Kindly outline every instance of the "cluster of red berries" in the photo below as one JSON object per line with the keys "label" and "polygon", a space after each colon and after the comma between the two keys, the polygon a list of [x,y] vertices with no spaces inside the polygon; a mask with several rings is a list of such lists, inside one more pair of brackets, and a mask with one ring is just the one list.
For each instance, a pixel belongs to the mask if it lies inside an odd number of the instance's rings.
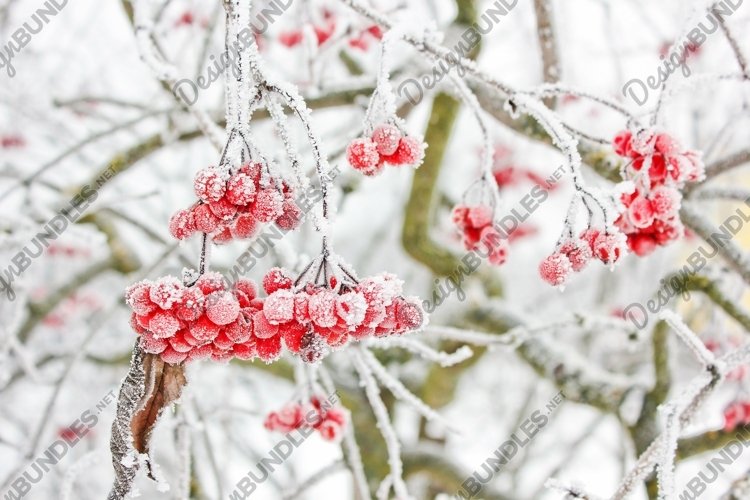
{"label": "cluster of red berries", "polygon": [[289,403],[277,412],[271,412],[267,417],[263,426],[270,431],[286,433],[305,427],[311,427],[320,433],[323,439],[330,441],[336,441],[341,436],[347,420],[344,411],[337,407],[332,407],[325,402],[321,403],[320,398],[313,396],[307,406],[297,402]]}
{"label": "cluster of red berries", "polygon": [[144,280],[129,287],[126,292],[126,303],[132,308],[131,326],[141,337],[141,344],[145,352],[159,355],[165,362],[174,364],[209,357],[217,361],[227,361],[233,357],[248,360],[257,356],[267,362],[275,360],[278,356],[280,347],[275,340],[256,335],[254,324],[262,315],[263,300],[258,298],[257,284],[249,280],[237,280],[232,290],[228,290],[223,277],[217,273],[205,273],[192,286],[186,287],[176,278],[169,276],[154,281]]}
{"label": "cluster of red berries", "polygon": [[263,335],[283,337],[289,350],[300,354],[305,362],[316,362],[323,354],[326,347],[335,348],[345,345],[348,341],[361,339],[370,336],[380,337],[395,334],[399,335],[423,326],[425,315],[420,304],[415,300],[404,298],[402,294],[402,281],[387,273],[367,278],[351,286],[337,285],[335,276],[330,279],[327,287],[308,283],[295,290],[291,279],[282,269],[274,268],[264,278],[263,285],[268,295],[263,304],[263,319],[255,325],[256,332],[261,331]]}
{"label": "cluster of red berries", "polygon": [[467,251],[483,250],[488,254],[487,258],[490,263],[498,266],[504,264],[507,259],[509,247],[507,241],[502,237],[493,224],[493,211],[491,207],[484,205],[469,206],[461,204],[456,206],[453,210],[452,215],[453,222],[457,225],[461,233],[464,247]]}
{"label": "cluster of red berries", "polygon": [[418,168],[424,158],[425,144],[413,136],[403,135],[396,125],[388,124],[383,124],[374,129],[371,137],[362,137],[354,140],[347,146],[347,160],[353,168],[369,176],[377,175],[383,171],[386,163],[394,166],[411,165]]}
{"label": "cluster of red berries", "polygon": [[594,257],[606,265],[614,265],[626,251],[625,245],[626,241],[625,236],[621,232],[611,233],[604,232],[594,228],[589,228],[581,233],[578,239],[570,238],[563,240],[554,252],[543,260],[538,267],[541,278],[553,286],[563,286],[573,272],[580,272]]}
{"label": "cluster of red berries", "polygon": [[225,243],[235,239],[244,239],[252,237],[258,231],[260,223],[274,222],[283,229],[290,230],[298,226],[301,220],[302,214],[294,199],[294,191],[287,182],[271,177],[261,163],[243,165],[235,173],[227,175],[212,167],[200,170],[196,175],[194,181],[194,190],[200,200],[189,209],[177,211],[169,221],[169,230],[173,237],[182,241],[197,232],[210,234],[215,243]]}
{"label": "cluster of red berries", "polygon": [[[316,37],[317,45],[320,46],[330,39],[334,33],[336,28],[336,22],[334,14],[329,9],[322,9],[322,22],[311,24]],[[300,45],[304,37],[303,29],[300,28],[282,32],[279,36],[279,42],[283,45],[290,48]]]}
{"label": "cluster of red berries", "polygon": [[724,429],[727,431],[731,431],[741,425],[746,425],[750,424],[750,401],[739,402],[735,401],[728,405],[724,410]]}
{"label": "cluster of red berries", "polygon": [[365,279],[351,289],[341,286],[337,293],[328,288],[307,284],[298,291],[293,291],[293,281],[283,269],[273,268],[263,277],[263,287],[268,297],[259,299],[257,285],[249,280],[238,280],[230,291],[219,273],[205,273],[191,286],[185,286],[174,277],[164,277],[154,282],[146,280],[133,285],[126,290],[126,301],[133,311],[130,324],[141,337],[144,351],[158,355],[169,364],[210,357],[218,362],[236,357],[247,361],[256,357],[268,362],[274,361],[280,356],[283,343],[289,351],[298,354],[307,362],[314,362],[321,358],[327,346],[339,347],[351,339],[404,333],[421,327],[424,321],[424,314],[419,303],[401,296],[401,282],[389,273]]}
{"label": "cluster of red berries", "polygon": [[363,30],[357,35],[349,39],[348,43],[350,47],[363,51],[367,51],[370,46],[371,41],[376,40],[381,40],[383,36],[381,28],[377,25],[373,25]]}
{"label": "cluster of red berries", "polygon": [[635,136],[629,131],[622,131],[613,140],[614,151],[619,155],[631,160],[624,172],[627,178],[633,180],[636,187],[633,192],[622,194],[621,199],[627,210],[617,219],[616,224],[627,236],[627,242],[630,249],[639,256],[645,256],[654,251],[657,246],[664,246],[682,237],[685,231],[678,215],[682,197],[680,190],[686,182],[700,181],[704,176],[704,166],[699,152],[685,149],[673,138],[667,134],[644,131]]}

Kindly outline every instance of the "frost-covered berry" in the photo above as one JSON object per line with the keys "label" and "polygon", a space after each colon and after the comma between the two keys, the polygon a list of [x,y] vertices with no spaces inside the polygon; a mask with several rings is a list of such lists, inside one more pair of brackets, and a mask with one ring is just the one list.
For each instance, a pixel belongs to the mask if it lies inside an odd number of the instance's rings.
{"label": "frost-covered berry", "polygon": [[466,219],[471,226],[478,229],[486,226],[492,223],[493,213],[491,207],[484,205],[478,205],[468,208]]}
{"label": "frost-covered berry", "polygon": [[627,156],[631,156],[633,152],[631,147],[632,137],[632,133],[627,130],[619,132],[614,138],[613,141],[613,146],[615,153],[623,157]]}
{"label": "frost-covered berry", "polygon": [[236,173],[230,180],[227,186],[226,198],[234,205],[245,206],[254,201],[256,192],[256,186],[254,181],[249,175],[242,173]]}
{"label": "frost-covered berry", "polygon": [[539,271],[540,275],[545,281],[554,286],[559,286],[565,283],[572,270],[572,266],[570,261],[565,255],[556,252],[544,259],[539,266]]}
{"label": "frost-covered berry", "polygon": [[237,212],[237,206],[233,205],[227,198],[222,198],[219,200],[208,204],[209,208],[214,215],[220,220],[225,221],[232,219]]}
{"label": "frost-covered berry", "polygon": [[581,240],[576,241],[568,240],[561,245],[559,252],[567,257],[571,264],[573,271],[579,272],[588,264],[593,256],[593,253],[587,241]]}
{"label": "frost-covered berry", "polygon": [[157,338],[152,335],[143,335],[141,338],[141,346],[145,352],[152,354],[158,354],[164,351],[169,345],[168,341],[163,339]]}
{"label": "frost-covered berry", "polygon": [[580,233],[579,238],[584,241],[588,244],[593,254],[595,242],[600,234],[599,230],[595,228],[589,228]]}
{"label": "frost-covered berry", "polygon": [[270,324],[279,324],[286,323],[293,319],[294,315],[294,294],[289,290],[281,289],[276,291],[267,297],[264,303],[263,310],[264,315]]}
{"label": "frost-covered berry", "polygon": [[265,314],[261,311],[254,313],[253,318],[254,334],[257,339],[265,339],[276,336],[277,336],[280,327],[276,324],[272,324],[266,319]]}
{"label": "frost-covered berry", "polygon": [[197,287],[192,287],[185,289],[180,303],[176,308],[176,314],[178,318],[184,321],[193,321],[200,317],[204,310],[203,304],[204,302],[204,296],[202,291]]}
{"label": "frost-covered berry", "polygon": [[650,197],[652,207],[656,217],[663,219],[669,219],[676,216],[680,207],[681,197],[680,193],[676,190],[672,188],[664,186],[659,186],[652,190],[649,197]]}
{"label": "frost-covered berry", "polygon": [[192,211],[186,210],[179,210],[170,218],[169,225],[169,229],[170,233],[175,239],[182,240],[189,238],[196,230]]}
{"label": "frost-covered berry", "polygon": [[179,332],[169,339],[169,346],[176,351],[180,353],[187,353],[192,350],[193,346],[191,344],[187,343],[182,332]]}
{"label": "frost-covered berry", "polygon": [[278,290],[291,288],[293,283],[292,279],[283,268],[274,267],[267,272],[263,278],[262,283],[263,288],[269,296]]}
{"label": "frost-covered berry", "polygon": [[126,302],[137,315],[143,316],[147,315],[156,309],[157,305],[152,302],[150,298],[150,291],[151,283],[147,281],[141,281],[127,288],[125,295]]}
{"label": "frost-covered berry", "polygon": [[293,321],[286,324],[280,332],[286,346],[291,352],[298,353],[302,347],[302,340],[307,333],[309,329],[304,325]]}
{"label": "frost-covered berry", "polygon": [[239,304],[235,296],[228,292],[221,291],[212,293],[206,297],[206,316],[214,323],[221,326],[226,325],[236,320],[239,314],[240,309]]}
{"label": "frost-covered berry", "polygon": [[353,328],[359,326],[364,320],[367,309],[367,302],[363,294],[356,292],[347,292],[337,297],[336,308],[337,315],[345,322],[348,327]]}
{"label": "frost-covered berry", "polygon": [[235,343],[246,343],[252,336],[253,327],[251,318],[246,318],[242,312],[235,321],[226,326],[224,332],[230,340]]}
{"label": "frost-covered berry", "polygon": [[213,233],[211,237],[213,242],[217,244],[225,244],[231,242],[233,238],[233,235],[230,226],[221,226],[217,232]]}
{"label": "frost-covered berry", "polygon": [[160,355],[161,359],[165,362],[169,364],[178,364],[182,362],[187,358],[188,354],[178,352],[171,347],[167,347]]}
{"label": "frost-covered berry", "polygon": [[282,345],[280,335],[276,335],[266,338],[257,338],[255,342],[255,347],[259,358],[268,363],[275,361],[279,357]]}
{"label": "frost-covered berry", "polygon": [[615,234],[608,234],[604,233],[599,235],[596,239],[594,245],[594,255],[605,264],[615,264],[625,252],[625,247],[626,239],[623,234],[619,232]]}
{"label": "frost-covered berry", "polygon": [[220,327],[214,323],[205,315],[194,322],[190,324],[188,328],[191,336],[201,345],[213,341],[218,335],[220,331]]}
{"label": "frost-covered berry", "polygon": [[258,295],[258,288],[257,284],[253,281],[245,279],[241,279],[236,281],[234,285],[235,289],[245,294],[249,300],[255,299]]}
{"label": "frost-covered berry", "polygon": [[194,224],[196,230],[205,233],[211,233],[215,231],[220,223],[220,219],[212,212],[208,205],[204,204],[198,204],[192,209]]}
{"label": "frost-covered berry", "polygon": [[179,280],[171,276],[167,276],[159,279],[150,286],[149,297],[152,302],[164,310],[169,309],[175,304],[181,301],[185,288]]}
{"label": "frost-covered berry", "polygon": [[284,199],[283,194],[274,188],[266,188],[259,191],[256,196],[255,200],[251,207],[251,212],[256,219],[262,222],[271,222],[283,213],[283,203]]}
{"label": "frost-covered berry", "polygon": [[397,303],[396,318],[397,328],[402,331],[408,331],[415,330],[421,327],[425,320],[425,315],[421,306],[410,300],[402,299]]}
{"label": "frost-covered berry", "polygon": [[653,223],[655,216],[655,212],[651,201],[641,196],[637,196],[631,203],[628,209],[628,215],[631,223],[637,228],[644,228],[649,226]]}
{"label": "frost-covered berry", "polygon": [[348,161],[353,168],[360,171],[367,172],[376,169],[380,160],[380,156],[377,150],[377,145],[370,138],[357,138],[348,145],[346,153]]}
{"label": "frost-covered berry", "polygon": [[180,328],[180,322],[169,311],[156,311],[151,317],[148,323],[148,330],[153,333],[154,337],[162,339],[172,337]]}
{"label": "frost-covered berry", "polygon": [[200,276],[194,285],[200,289],[203,294],[207,295],[217,291],[221,291],[225,289],[224,277],[219,272],[209,272]]}
{"label": "frost-covered berry", "polygon": [[310,296],[308,303],[308,310],[311,321],[317,326],[325,328],[333,327],[337,322],[336,309],[337,299],[334,293],[324,289],[317,292]]}
{"label": "frost-covered berry", "polygon": [[634,233],[627,236],[628,247],[637,255],[642,257],[650,254],[657,248],[657,242],[652,236],[648,234]]}
{"label": "frost-covered berry", "polygon": [[197,196],[206,203],[215,202],[222,198],[226,191],[226,183],[215,169],[211,168],[206,168],[198,171],[194,179],[194,189]]}
{"label": "frost-covered berry", "polygon": [[290,230],[295,229],[300,223],[302,219],[302,212],[293,199],[286,199],[282,205],[282,214],[277,218],[275,222],[281,229]]}
{"label": "frost-covered berry", "polygon": [[304,424],[304,412],[302,406],[295,402],[286,405],[278,412],[271,412],[265,419],[264,426],[267,430],[287,433],[299,428]]}
{"label": "frost-covered berry", "polygon": [[233,353],[235,357],[241,360],[252,360],[256,355],[256,349],[255,342],[253,341],[249,343],[237,344],[233,345]]}
{"label": "frost-covered berry", "polygon": [[425,144],[421,141],[411,136],[406,136],[401,138],[399,145],[395,153],[387,157],[386,161],[394,165],[410,165],[417,167],[421,164],[424,157],[425,149]]}
{"label": "frost-covered berry", "polygon": [[381,155],[385,156],[394,154],[398,148],[401,137],[401,133],[397,127],[391,124],[382,124],[373,130],[372,141],[375,143],[377,152]]}
{"label": "frost-covered berry", "polygon": [[258,222],[253,215],[246,213],[238,216],[232,224],[231,229],[231,233],[235,238],[242,239],[246,239],[252,237],[257,231],[259,226]]}

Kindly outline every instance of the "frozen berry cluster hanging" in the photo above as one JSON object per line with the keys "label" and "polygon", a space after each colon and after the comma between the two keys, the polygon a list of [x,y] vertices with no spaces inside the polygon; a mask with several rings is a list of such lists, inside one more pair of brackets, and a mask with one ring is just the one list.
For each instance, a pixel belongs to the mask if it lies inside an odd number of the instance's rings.
{"label": "frozen berry cluster hanging", "polygon": [[539,273],[543,280],[554,286],[563,286],[573,272],[581,272],[594,257],[606,265],[613,266],[627,252],[625,235],[620,232],[610,232],[594,228],[589,228],[579,234],[578,238],[568,237],[564,238],[553,253],[544,259],[539,266]]}
{"label": "frozen berry cluster hanging", "polygon": [[[357,340],[372,336],[378,337],[403,334],[409,331],[419,329],[425,321],[425,314],[418,300],[402,297],[402,281],[387,273],[357,281],[352,272],[338,264],[332,265],[324,258],[312,262],[295,283],[283,269],[274,268],[264,277],[263,285],[268,295],[263,306],[264,319],[256,324],[256,329],[261,328],[264,335],[276,335],[283,337],[289,350],[300,355],[306,362],[315,362],[330,348],[338,348],[353,340]],[[313,281],[305,281],[308,275],[315,273]]]}
{"label": "frozen berry cluster hanging", "polygon": [[375,128],[371,136],[354,139],[347,147],[347,160],[353,168],[368,176],[374,176],[380,174],[384,169],[386,164],[397,166],[410,165],[416,168],[422,163],[426,145],[416,137],[402,134],[397,126],[386,123]]}
{"label": "frozen berry cluster hanging", "polygon": [[461,232],[464,248],[469,251],[475,251],[480,249],[487,253],[487,259],[493,265],[501,265],[506,262],[509,248],[508,243],[494,226],[493,221],[494,215],[492,207],[480,204],[471,206],[460,204],[453,208],[452,219]]}
{"label": "frozen berry cluster hanging", "polygon": [[257,231],[261,223],[275,222],[281,229],[291,230],[298,226],[301,220],[301,211],[294,200],[294,191],[286,181],[272,177],[264,163],[250,163],[242,166],[233,173],[226,173],[217,168],[211,167],[200,170],[194,178],[194,190],[200,200],[189,209],[176,212],[170,220],[169,227],[171,235],[179,240],[185,240],[197,232],[209,234],[215,243],[225,243],[235,239],[244,239],[252,237]]}
{"label": "frozen berry cluster hanging", "polygon": [[337,441],[342,434],[347,422],[346,414],[341,408],[330,406],[327,401],[321,402],[320,398],[313,396],[308,404],[302,404],[298,402],[290,402],[279,411],[269,413],[264,423],[265,428],[271,431],[286,433],[306,427],[310,427],[318,432],[322,438],[328,441]]}
{"label": "frozen berry cluster hanging", "polygon": [[277,358],[280,348],[279,340],[256,334],[253,322],[262,316],[263,300],[259,298],[257,285],[249,280],[238,280],[230,291],[220,273],[205,273],[191,286],[185,286],[176,278],[169,276],[154,281],[144,280],[129,287],[126,292],[126,302],[132,309],[131,326],[141,337],[141,343],[145,352],[159,355],[165,362],[173,364],[211,357],[216,361],[226,361],[234,357],[247,360],[257,357],[268,362]]}
{"label": "frozen berry cluster hanging", "polygon": [[678,214],[682,198],[681,191],[686,182],[700,181],[704,176],[704,166],[699,152],[683,148],[677,140],[665,133],[660,133],[650,130],[644,130],[634,135],[629,131],[623,131],[616,135],[613,141],[614,152],[630,161],[623,169],[623,178],[633,181],[635,188],[632,192],[624,193],[620,198],[626,209],[615,223],[627,236],[627,242],[630,249],[639,256],[645,256],[654,251],[657,246],[664,246],[682,237],[685,231]]}

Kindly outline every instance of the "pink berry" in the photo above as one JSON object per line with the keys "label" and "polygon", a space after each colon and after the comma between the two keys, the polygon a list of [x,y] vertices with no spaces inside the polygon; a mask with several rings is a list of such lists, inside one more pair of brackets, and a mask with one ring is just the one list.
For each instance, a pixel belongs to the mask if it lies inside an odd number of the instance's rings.
{"label": "pink berry", "polygon": [[237,207],[230,202],[229,202],[227,198],[221,198],[220,200],[213,202],[209,203],[209,208],[214,215],[220,220],[225,221],[232,219],[237,212]]}
{"label": "pink berry", "polygon": [[372,135],[372,141],[375,143],[377,152],[381,155],[391,155],[395,153],[399,145],[401,134],[397,127],[391,124],[384,124],[376,127]]}
{"label": "pink berry", "polygon": [[312,321],[317,326],[326,328],[334,326],[337,322],[337,318],[335,313],[337,300],[335,294],[327,290],[320,290],[311,296],[308,303],[309,314]]}
{"label": "pink berry", "polygon": [[151,301],[162,309],[170,309],[174,305],[181,301],[185,288],[179,280],[170,276],[159,278],[152,285],[149,292],[149,297]]}
{"label": "pink berry", "polygon": [[291,352],[298,353],[302,348],[302,340],[309,330],[306,326],[294,321],[285,324],[281,332],[282,337],[286,346]]}
{"label": "pink berry", "polygon": [[204,309],[203,304],[204,300],[204,296],[201,290],[197,287],[193,286],[185,290],[182,296],[181,303],[176,308],[176,314],[178,318],[184,321],[194,321],[203,314]]}
{"label": "pink berry", "polygon": [[467,216],[467,220],[473,227],[478,229],[491,224],[493,216],[492,210],[489,206],[479,205],[478,206],[470,207]]}
{"label": "pink berry", "polygon": [[201,345],[213,341],[218,335],[220,331],[220,327],[214,323],[205,315],[189,325],[189,331],[191,336]]}
{"label": "pink berry", "polygon": [[160,338],[157,338],[152,335],[143,335],[141,338],[141,346],[145,352],[152,354],[159,354],[165,350],[169,345],[168,341]]}
{"label": "pink berry", "polygon": [[623,234],[618,232],[617,234],[608,234],[604,233],[599,235],[596,239],[594,245],[594,255],[605,264],[613,264],[618,261],[625,251],[625,238]]}
{"label": "pink berry", "polygon": [[226,199],[235,205],[244,206],[248,205],[255,199],[256,189],[255,183],[249,175],[242,173],[237,173],[229,181],[227,188]]}
{"label": "pink berry", "polygon": [[179,210],[170,218],[169,225],[169,229],[170,233],[175,239],[182,240],[189,238],[196,230],[192,212],[188,210]]}
{"label": "pink berry", "polygon": [[208,168],[198,171],[194,180],[194,189],[197,196],[206,203],[214,202],[219,200],[224,196],[226,189],[226,185],[224,181],[216,170],[212,168]]}
{"label": "pink berry", "polygon": [[215,231],[219,224],[220,220],[211,210],[207,204],[200,204],[195,206],[192,210],[194,223],[196,230],[205,233],[211,233]]}
{"label": "pink berry", "polygon": [[293,319],[294,313],[294,294],[288,290],[282,289],[274,292],[265,299],[263,310],[264,315],[270,324],[279,324],[286,323]]}
{"label": "pink berry", "polygon": [[170,312],[164,311],[156,311],[148,322],[148,330],[153,333],[154,337],[162,339],[172,337],[180,328],[180,323]]}
{"label": "pink berry", "polygon": [[275,361],[280,355],[281,347],[282,347],[280,335],[276,335],[266,338],[257,338],[255,345],[257,352],[257,356],[264,361],[268,363]]}
{"label": "pink berry", "polygon": [[560,253],[553,253],[542,261],[539,266],[539,271],[541,276],[545,281],[554,286],[564,285],[572,269],[571,261],[564,255]]}
{"label": "pink berry", "polygon": [[375,142],[368,138],[357,138],[348,145],[346,154],[348,161],[353,168],[364,172],[373,170],[377,168],[380,159]]}
{"label": "pink berry", "polygon": [[246,239],[252,237],[257,231],[259,226],[257,220],[249,213],[247,214],[242,214],[237,217],[233,223],[231,229],[231,234],[238,239]]}
{"label": "pink berry", "polygon": [[401,299],[396,310],[396,320],[398,329],[404,331],[409,331],[418,329],[423,325],[425,318],[425,314],[422,308],[418,303],[405,299]]}
{"label": "pink berry", "polygon": [[593,256],[593,253],[587,241],[581,240],[574,241],[572,240],[568,240],[560,247],[559,252],[567,257],[571,264],[573,271],[579,272],[587,265]]}
{"label": "pink berry", "polygon": [[184,336],[180,331],[176,335],[169,339],[169,346],[176,351],[180,353],[187,353],[192,350],[193,346],[185,341]]}
{"label": "pink berry", "polygon": [[368,305],[364,295],[358,292],[347,292],[338,296],[336,300],[336,312],[339,318],[343,320],[350,329],[359,326],[364,320]]}
{"label": "pink berry", "polygon": [[657,244],[654,238],[650,235],[637,233],[628,235],[627,239],[628,247],[637,255],[642,257],[650,254],[657,248]]}
{"label": "pink berry", "polygon": [[225,287],[224,277],[218,272],[209,272],[200,276],[194,285],[200,289],[203,294],[207,295],[217,291],[223,291]]}
{"label": "pink berry", "polygon": [[237,320],[226,326],[225,332],[228,338],[235,343],[246,343],[252,336],[253,327],[251,319],[246,319],[241,313]]}
{"label": "pink berry", "polygon": [[600,234],[600,230],[593,228],[588,228],[582,232],[579,236],[579,238],[587,243],[593,252],[594,250],[594,245],[596,240]]}
{"label": "pink berry", "polygon": [[147,315],[156,309],[157,305],[152,302],[150,298],[150,293],[151,283],[147,281],[142,281],[130,286],[125,293],[126,302],[137,315],[143,316]]}
{"label": "pink berry", "polygon": [[266,188],[259,191],[256,196],[255,200],[251,207],[251,212],[258,221],[265,222],[270,222],[283,214],[283,203],[284,199],[283,194],[278,191],[274,188]]}
{"label": "pink berry", "polygon": [[302,212],[293,199],[286,199],[282,205],[282,213],[275,221],[280,228],[286,230],[291,230],[296,228],[300,223],[302,219]]}
{"label": "pink berry", "polygon": [[211,236],[212,241],[216,244],[225,244],[231,242],[233,238],[232,232],[229,226],[221,226],[218,231],[214,232]]}
{"label": "pink berry", "polygon": [[651,204],[656,217],[665,220],[676,216],[680,206],[680,200],[681,196],[679,192],[675,189],[663,186],[654,188],[650,194]]}
{"label": "pink berry", "polygon": [[633,225],[637,228],[644,228],[649,226],[653,223],[655,216],[655,212],[653,207],[651,201],[641,196],[638,196],[633,200],[628,208],[628,216]]}
{"label": "pink berry", "polygon": [[631,156],[632,152],[631,145],[632,137],[632,133],[626,130],[618,133],[613,140],[613,145],[615,153],[621,156]]}
{"label": "pink berry", "polygon": [[271,324],[266,318],[264,312],[258,312],[253,315],[254,336],[258,339],[266,339],[272,337],[277,336],[279,331],[279,326],[276,324]]}
{"label": "pink berry", "polygon": [[228,292],[214,292],[206,297],[206,315],[214,324],[222,326],[230,323],[236,320],[239,314],[239,304],[234,295]]}
{"label": "pink berry", "polygon": [[411,136],[406,136],[401,138],[399,145],[396,151],[393,155],[387,157],[386,161],[394,165],[411,165],[415,167],[420,165],[424,157],[425,151],[425,144],[419,140]]}
{"label": "pink berry", "polygon": [[258,288],[257,284],[253,281],[244,279],[241,279],[234,283],[234,287],[245,294],[249,300],[255,299],[258,295]]}
{"label": "pink berry", "polygon": [[169,364],[178,364],[182,362],[187,358],[188,354],[178,352],[171,347],[167,347],[160,355],[161,359],[165,362]]}
{"label": "pink berry", "polygon": [[288,289],[292,287],[292,280],[284,269],[277,267],[273,267],[265,275],[262,282],[263,287],[266,293],[270,295],[281,289]]}

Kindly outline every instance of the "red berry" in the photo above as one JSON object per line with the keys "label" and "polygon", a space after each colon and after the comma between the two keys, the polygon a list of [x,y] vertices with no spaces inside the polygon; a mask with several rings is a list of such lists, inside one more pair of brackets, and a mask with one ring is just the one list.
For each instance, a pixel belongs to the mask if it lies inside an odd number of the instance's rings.
{"label": "red berry", "polygon": [[255,299],[258,295],[258,288],[257,284],[253,281],[244,279],[239,279],[234,285],[235,289],[242,292],[246,295],[249,300]]}
{"label": "red berry", "polygon": [[293,283],[292,279],[283,268],[275,267],[269,270],[265,275],[262,282],[263,287],[266,293],[270,295],[281,289],[290,289]]}
{"label": "red berry", "polygon": [[232,232],[229,226],[222,226],[220,230],[214,233],[211,238],[214,243],[219,244],[225,244],[231,242],[233,238]]}
{"label": "red berry", "polygon": [[195,224],[193,217],[193,212],[188,210],[179,210],[170,218],[169,225],[169,229],[170,233],[175,239],[182,240],[186,239],[192,235],[196,231]]}
{"label": "red berry", "polygon": [[401,137],[401,133],[396,126],[389,124],[384,124],[376,127],[372,135],[372,141],[375,143],[377,152],[381,155],[385,156],[394,154],[398,148]]}
{"label": "red berry", "polygon": [[209,272],[200,276],[194,285],[205,295],[207,295],[217,291],[223,291],[225,287],[224,277],[218,272]]}
{"label": "red berry", "polygon": [[579,272],[586,266],[593,256],[593,253],[587,241],[582,240],[572,241],[574,240],[569,240],[561,245],[559,252],[566,256],[570,261],[573,271]]}
{"label": "red berry", "polygon": [[304,336],[308,331],[307,327],[299,323],[293,321],[284,325],[281,331],[281,333],[284,343],[291,352],[298,353],[302,347],[302,340]]}
{"label": "red berry", "polygon": [[263,310],[264,315],[270,324],[276,325],[288,322],[293,319],[294,313],[294,295],[290,290],[282,289],[274,292],[265,299]]}
{"label": "red berry", "polygon": [[360,171],[365,172],[371,171],[377,168],[380,160],[376,145],[370,138],[359,138],[354,140],[348,145],[346,154],[348,161],[353,168]]}
{"label": "red berry", "polygon": [[278,191],[274,188],[266,188],[259,191],[256,196],[255,200],[251,207],[251,212],[260,222],[270,222],[283,214],[283,203],[284,199],[283,194]]}
{"label": "red berry", "polygon": [[194,189],[197,196],[206,203],[214,202],[219,200],[224,196],[226,189],[226,183],[215,169],[211,168],[207,168],[199,171],[196,175],[194,181]]}
{"label": "red berry", "polygon": [[237,173],[229,181],[227,188],[226,198],[232,203],[236,205],[243,206],[249,205],[255,199],[256,187],[254,180],[249,175],[242,173]]}
{"label": "red berry", "polygon": [[250,214],[240,214],[235,220],[231,229],[231,234],[238,239],[246,239],[251,237],[256,233],[259,226],[257,220]]}
{"label": "red berry", "polygon": [[409,331],[419,329],[423,324],[425,319],[423,309],[418,303],[404,299],[400,299],[396,311],[396,320],[398,329],[404,331]]}
{"label": "red berry", "polygon": [[211,210],[207,204],[198,204],[192,210],[194,223],[196,230],[205,233],[211,233],[215,231],[219,224],[220,220]]}
{"label": "red berry", "polygon": [[185,289],[181,282],[177,279],[168,275],[159,279],[151,285],[149,293],[150,300],[164,310],[172,308],[172,306],[180,302]]}
{"label": "red berry", "polygon": [[148,323],[148,330],[153,333],[154,337],[159,338],[168,338],[173,336],[180,328],[180,322],[170,312],[164,311],[156,311],[151,317]]}
{"label": "red berry", "polygon": [[263,312],[256,312],[253,316],[254,335],[258,339],[265,339],[278,336],[279,328],[278,324],[271,324],[266,318]]}
{"label": "red berry", "polygon": [[141,337],[141,346],[145,352],[153,354],[159,354],[165,350],[169,346],[168,341],[163,339],[157,338],[150,334],[146,334]]}
{"label": "red berry", "polygon": [[318,291],[310,296],[308,303],[308,312],[313,323],[319,327],[328,328],[337,324],[336,309],[337,299],[335,294],[327,290],[323,289]]}
{"label": "red berry", "polygon": [[125,295],[126,302],[137,315],[143,316],[147,315],[156,309],[157,305],[152,302],[150,298],[150,290],[151,284],[147,281],[141,281],[127,288]]}
{"label": "red berry", "polygon": [[291,230],[297,227],[300,223],[302,219],[302,212],[293,199],[286,199],[282,205],[282,213],[276,220],[276,224],[281,228],[287,230]]}
{"label": "red berry", "polygon": [[167,363],[172,364],[178,364],[182,362],[187,358],[188,354],[186,353],[181,353],[176,351],[170,347],[167,347],[160,355],[162,360]]}
{"label": "red berry", "polygon": [[399,145],[395,153],[384,159],[392,165],[411,165],[417,167],[422,161],[424,157],[425,144],[422,142],[411,136],[406,136],[401,138]]}
{"label": "red berry", "polygon": [[572,269],[571,261],[564,255],[560,253],[553,253],[541,262],[539,266],[539,271],[541,276],[545,281],[554,286],[564,285]]}
{"label": "red berry", "polygon": [[226,221],[232,219],[237,212],[237,207],[230,202],[227,198],[221,198],[220,200],[213,202],[208,205],[211,211],[219,220]]}
{"label": "red berry", "polygon": [[237,320],[226,326],[225,332],[228,338],[235,343],[246,343],[252,336],[253,327],[251,319],[246,319],[244,315],[240,314]]}
{"label": "red berry", "polygon": [[176,308],[176,314],[178,318],[184,321],[193,321],[200,317],[204,310],[203,304],[204,300],[204,296],[201,290],[197,287],[193,286],[184,291],[181,302]]}
{"label": "red berry", "polygon": [[240,309],[239,304],[235,296],[230,292],[214,292],[206,297],[206,315],[214,324],[222,326],[231,323],[237,319]]}
{"label": "red berry", "polygon": [[217,337],[220,331],[220,327],[211,321],[208,317],[204,315],[194,322],[189,325],[189,331],[191,336],[202,345],[210,342]]}
{"label": "red berry", "polygon": [[282,345],[281,344],[281,335],[275,335],[267,338],[257,338],[255,345],[258,357],[268,363],[275,361],[279,357]]}
{"label": "red berry", "polygon": [[641,196],[638,196],[633,200],[628,208],[628,216],[633,225],[637,228],[644,228],[649,226],[653,223],[655,216],[655,212],[653,207],[651,201]]}
{"label": "red berry", "polygon": [[596,239],[594,245],[594,255],[605,264],[613,264],[619,260],[625,250],[625,241],[626,239],[623,234],[618,232],[617,234],[600,234]]}
{"label": "red berry", "polygon": [[358,292],[347,292],[336,297],[336,312],[339,318],[344,321],[347,326],[352,329],[362,324],[364,320],[368,305],[364,295]]}

